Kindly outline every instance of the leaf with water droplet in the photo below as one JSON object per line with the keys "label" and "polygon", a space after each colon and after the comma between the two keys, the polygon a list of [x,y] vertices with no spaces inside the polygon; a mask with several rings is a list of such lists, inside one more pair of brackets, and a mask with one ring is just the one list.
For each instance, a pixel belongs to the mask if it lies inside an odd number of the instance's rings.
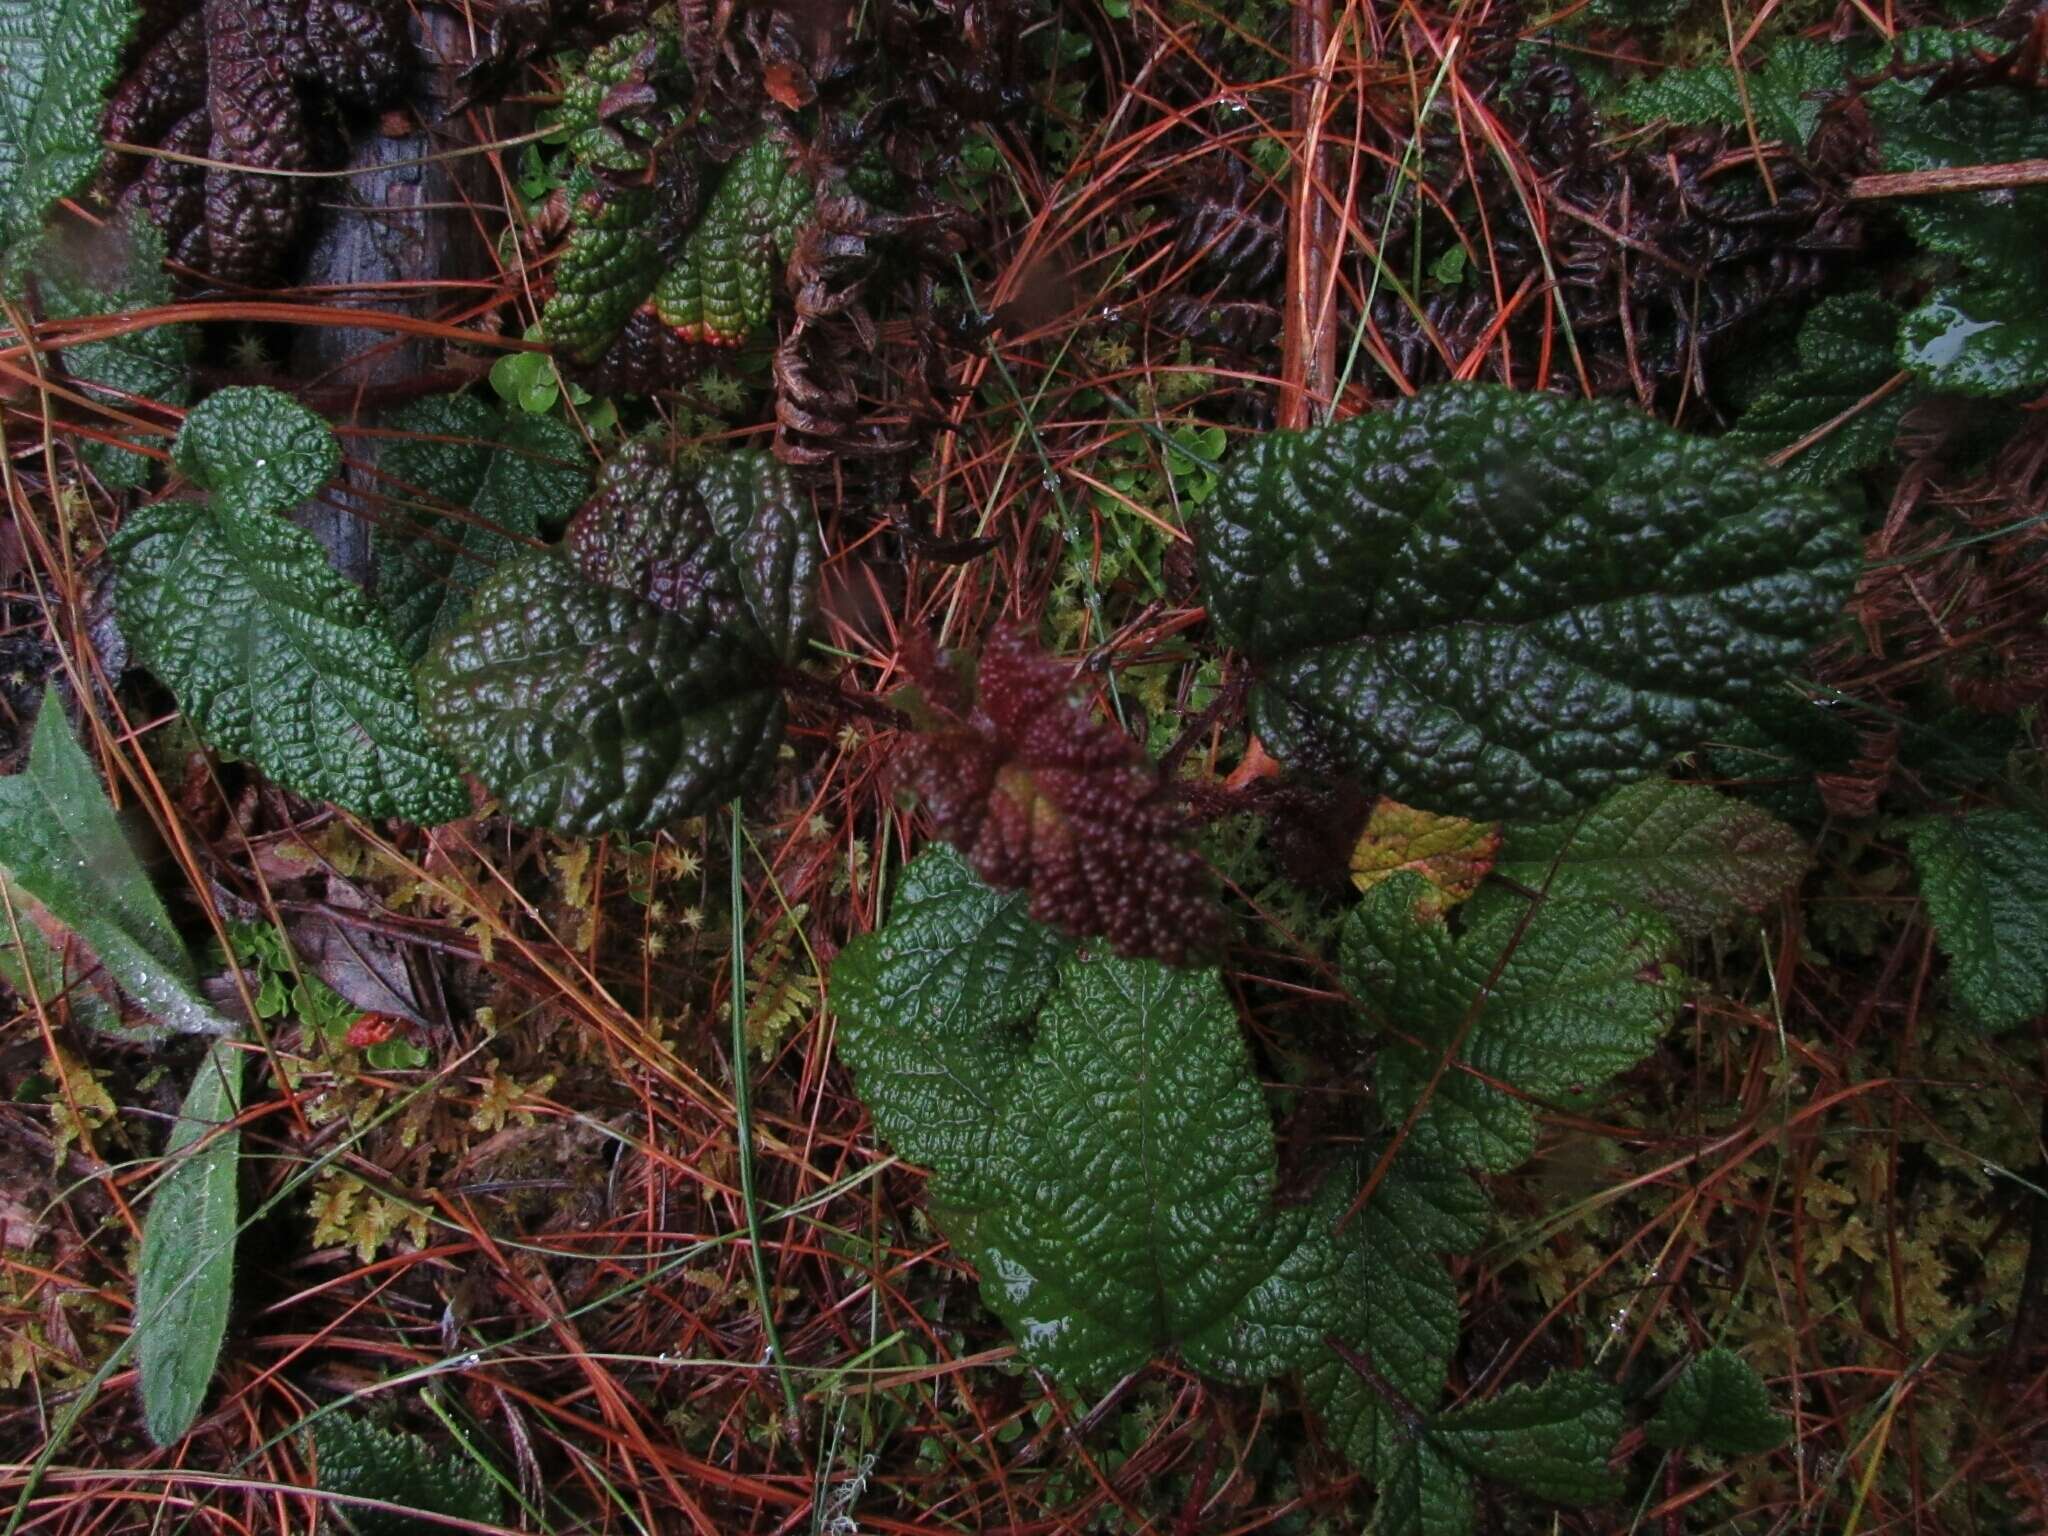
{"label": "leaf with water droplet", "polygon": [[170,1031],[214,1034],[229,1032],[233,1027],[200,997],[191,959],[114,813],[88,756],[73,737],[54,687],[45,693],[25,771],[0,781],[0,877],[12,893],[33,899],[56,922],[70,929],[153,1018]]}
{"label": "leaf with water droplet", "polygon": [[217,1040],[195,1074],[164,1152],[169,1168],[158,1185],[146,1216],[136,1284],[135,1323],[145,1424],[158,1446],[170,1447],[185,1435],[202,1407],[224,1336],[231,1295],[237,1220],[238,1131],[229,1127],[240,1107],[243,1054],[231,1042]]}

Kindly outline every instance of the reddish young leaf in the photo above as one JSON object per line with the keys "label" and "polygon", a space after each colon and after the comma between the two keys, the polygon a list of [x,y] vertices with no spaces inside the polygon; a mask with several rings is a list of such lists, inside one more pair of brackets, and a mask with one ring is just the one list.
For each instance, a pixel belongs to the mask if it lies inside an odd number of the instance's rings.
{"label": "reddish young leaf", "polygon": [[1044,655],[1026,630],[1005,624],[991,633],[981,656],[977,700],[958,724],[912,738],[900,751],[899,768],[944,836],[964,853],[980,876],[995,887],[1029,889],[1031,917],[1079,936],[1101,935],[1121,954],[1179,963],[1216,947],[1222,930],[1206,864],[1184,841],[1185,822],[1166,792],[1155,764],[1116,726],[1093,717],[1072,690],[1070,664]]}

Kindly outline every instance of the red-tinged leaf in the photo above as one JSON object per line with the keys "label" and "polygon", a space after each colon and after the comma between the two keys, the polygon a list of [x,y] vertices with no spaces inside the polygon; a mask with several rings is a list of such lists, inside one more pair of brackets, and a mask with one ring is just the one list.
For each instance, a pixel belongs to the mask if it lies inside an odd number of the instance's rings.
{"label": "red-tinged leaf", "polygon": [[1206,864],[1185,842],[1185,823],[1150,760],[1124,732],[1092,715],[1073,690],[1070,664],[1044,655],[1026,631],[1006,624],[992,633],[981,656],[977,700],[954,725],[913,738],[901,751],[900,770],[938,827],[991,886],[1029,889],[1031,917],[1079,936],[1101,935],[1121,954],[1179,963],[1216,947],[1222,930]]}

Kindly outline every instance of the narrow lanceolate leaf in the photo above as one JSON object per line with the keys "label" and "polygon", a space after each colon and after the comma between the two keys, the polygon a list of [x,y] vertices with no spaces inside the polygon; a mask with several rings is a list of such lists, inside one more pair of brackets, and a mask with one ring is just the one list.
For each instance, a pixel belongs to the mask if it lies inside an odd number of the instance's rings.
{"label": "narrow lanceolate leaf", "polygon": [[78,190],[96,169],[103,153],[99,133],[100,115],[137,17],[134,0],[0,0],[0,261],[37,236],[52,204]]}
{"label": "narrow lanceolate leaf", "polygon": [[1252,721],[1269,747],[1288,760],[1348,770],[1408,805],[1477,819],[1559,817],[1590,804],[1731,723],[1832,627],[1861,560],[1853,516],[1835,495],[1798,486],[1723,447],[1618,407],[1481,386],[1450,386],[1316,432],[1267,434],[1234,463],[1205,509],[1200,551],[1210,611],[1223,633],[1259,666]]}
{"label": "narrow lanceolate leaf", "polygon": [[143,1008],[169,1030],[220,1035],[232,1027],[201,999],[190,957],[115,816],[91,762],[71,733],[54,690],[45,693],[25,771],[0,781],[0,876],[12,891],[31,897],[53,920],[74,932]]}
{"label": "narrow lanceolate leaf", "polygon": [[1694,1445],[1729,1455],[1754,1454],[1775,1448],[1790,1436],[1790,1423],[1771,1408],[1768,1388],[1756,1372],[1731,1349],[1717,1346],[1692,1360],[1664,1395],[1655,1418],[1645,1427],[1650,1442],[1667,1447]]}
{"label": "narrow lanceolate leaf", "polygon": [[1761,809],[1703,787],[1652,778],[1617,791],[1580,817],[1535,825],[1509,824],[1497,873],[1531,889],[1546,890],[1552,900],[1604,900],[1660,913],[1682,937],[1699,936],[1729,917],[1762,909],[1796,882],[1810,863],[1810,852],[1799,835]]}
{"label": "narrow lanceolate leaf", "polygon": [[[35,267],[36,291],[46,319],[125,314],[169,303],[173,296],[165,260],[164,238],[148,220],[138,215],[124,221],[111,221],[89,237],[48,237],[38,251]],[[131,415],[148,403],[183,405],[190,396],[190,354],[197,338],[192,326],[167,325],[64,348],[59,354],[65,374],[90,398],[106,401],[110,408]],[[140,486],[148,479],[152,461],[143,455],[82,435],[77,450],[103,482],[118,489]],[[113,421],[88,415],[85,420],[98,431],[121,434]]]}
{"label": "narrow lanceolate leaf", "polygon": [[1583,1096],[1644,1057],[1672,1021],[1680,998],[1679,976],[1663,962],[1675,936],[1662,919],[1601,901],[1553,900],[1536,905],[1494,903],[1456,937],[1444,921],[1417,918],[1415,906],[1427,890],[1418,877],[1402,873],[1374,890],[1352,913],[1343,932],[1343,960],[1348,986],[1384,1021],[1422,1045],[1391,1036],[1379,1047],[1377,1083],[1385,1115],[1398,1122],[1423,1103],[1412,1133],[1420,1150],[1460,1163],[1501,1172],[1527,1159],[1534,1149],[1534,1104]]}
{"label": "narrow lanceolate leaf", "polygon": [[135,1321],[145,1422],[153,1441],[166,1448],[185,1436],[203,1405],[224,1336],[232,1289],[234,1245],[238,1229],[236,1178],[240,1133],[227,1127],[240,1108],[243,1053],[227,1041],[217,1041],[199,1065],[165,1149],[168,1171],[158,1184],[145,1219],[136,1290]]}
{"label": "narrow lanceolate leaf", "polygon": [[1950,983],[1968,1015],[1986,1030],[2008,1030],[2048,1012],[2048,828],[2033,817],[2016,811],[1980,811],[1953,818],[1926,818],[1911,826],[1908,844],[1937,941],[1950,960]]}
{"label": "narrow lanceolate leaf", "polygon": [[142,660],[171,688],[192,725],[212,745],[249,758],[282,787],[370,816],[400,816],[426,824],[451,819],[467,811],[469,799],[453,763],[426,737],[410,676],[383,615],[360,590],[334,572],[319,541],[281,516],[331,475],[339,453],[323,422],[275,391],[219,391],[192,412],[176,443],[175,458],[191,479],[213,492],[208,503],[172,502],[147,506],[129,518],[110,548],[120,564],[117,601],[124,627]]}
{"label": "narrow lanceolate leaf", "polygon": [[[399,652],[410,662],[419,661],[435,638],[454,627],[482,582],[496,566],[515,556],[548,525],[569,517],[590,489],[582,439],[562,421],[521,411],[496,412],[471,395],[425,399],[393,417],[386,425],[416,435],[387,445],[378,466],[392,480],[393,516],[376,529],[377,597],[390,618]],[[450,516],[433,503],[466,510],[468,517]],[[415,503],[414,492],[432,500]]]}
{"label": "narrow lanceolate leaf", "polygon": [[756,451],[734,455],[714,472],[686,480],[637,444],[606,465],[599,493],[575,518],[561,547],[522,554],[485,581],[467,615],[433,647],[419,674],[428,723],[440,740],[474,769],[518,820],[579,835],[606,830],[650,831],[673,819],[704,813],[760,782],[777,758],[786,714],[780,670],[801,644],[815,615],[816,533],[786,471]]}

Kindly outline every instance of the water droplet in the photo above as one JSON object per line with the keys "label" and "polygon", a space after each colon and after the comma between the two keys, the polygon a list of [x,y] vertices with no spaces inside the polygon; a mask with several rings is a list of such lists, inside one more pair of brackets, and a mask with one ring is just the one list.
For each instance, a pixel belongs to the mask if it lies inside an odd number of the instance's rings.
{"label": "water droplet", "polygon": [[1040,481],[1042,488],[1048,491],[1057,491],[1059,484],[1058,477],[1051,471],[1047,471],[1041,474]]}
{"label": "water droplet", "polygon": [[1099,311],[1099,317],[1102,321],[1112,324],[1119,322],[1122,316],[1121,306],[1111,305],[1106,305]]}

